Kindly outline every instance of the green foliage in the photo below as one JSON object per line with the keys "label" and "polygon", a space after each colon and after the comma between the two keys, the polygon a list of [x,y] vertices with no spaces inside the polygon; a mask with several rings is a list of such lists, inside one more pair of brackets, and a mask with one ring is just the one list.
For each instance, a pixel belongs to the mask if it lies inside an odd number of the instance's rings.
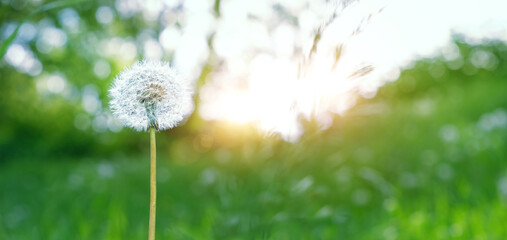
{"label": "green foliage", "polygon": [[[2,59],[6,52],[9,46],[11,45],[18,35],[20,28],[22,24],[32,19],[38,14],[42,13],[46,13],[55,9],[77,5],[77,4],[86,2],[91,3],[95,1],[83,0],[63,0],[61,1],[57,1],[46,3],[36,7],[36,9],[27,14],[17,25],[13,32],[0,44],[0,59]],[[1,12],[4,13],[9,13],[8,8],[3,8]],[[9,14],[4,14],[7,15]]]}
{"label": "green foliage", "polygon": [[[26,43],[43,65],[43,73],[36,77],[20,73],[0,58],[0,73],[2,77],[0,83],[0,147],[0,161],[11,158],[27,156],[59,156],[70,155],[79,156],[96,153],[105,154],[114,152],[120,145],[127,148],[134,146],[138,141],[133,138],[126,138],[125,135],[135,135],[127,132],[116,134],[109,132],[94,131],[91,125],[85,130],[76,129],[76,116],[82,115],[89,122],[93,121],[96,116],[85,111],[82,106],[82,90],[87,86],[97,90],[101,109],[107,109],[107,91],[114,73],[118,72],[124,66],[115,66],[113,59],[104,59],[111,67],[111,73],[104,79],[97,77],[93,71],[94,64],[100,58],[96,48],[90,49],[82,38],[93,38],[98,35],[104,35],[103,27],[95,21],[95,13],[100,4],[96,1],[73,0],[75,1],[55,1],[44,3],[25,2],[26,6],[21,9],[14,9],[7,5],[0,5],[0,19],[2,23],[11,23],[16,27],[2,43],[1,47],[4,51],[17,37],[19,29],[24,23],[39,24],[43,22],[51,24],[61,29],[65,29],[61,24],[58,15],[63,8],[74,7],[79,10],[81,24],[79,32],[74,34],[67,32],[68,42],[63,48],[53,50],[47,53],[39,53],[36,41],[32,40]],[[66,80],[68,93],[62,94],[45,93],[37,90],[37,84],[48,74],[56,74],[64,76]],[[133,35],[137,32],[129,32],[121,27],[116,33],[123,35]],[[111,5],[112,1],[100,1],[104,5]]]}

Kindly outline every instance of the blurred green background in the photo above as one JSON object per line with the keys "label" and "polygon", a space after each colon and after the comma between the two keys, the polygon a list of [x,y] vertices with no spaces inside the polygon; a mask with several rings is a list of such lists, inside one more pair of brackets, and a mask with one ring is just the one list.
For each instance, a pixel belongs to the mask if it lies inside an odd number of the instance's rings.
{"label": "blurred green background", "polygon": [[[158,187],[157,238],[162,239],[507,239],[507,67],[507,45],[493,41],[470,45],[459,36],[454,36],[461,57],[451,61],[443,57],[422,59],[402,72],[400,78],[383,86],[374,98],[361,100],[343,116],[336,116],[330,129],[322,130],[312,121],[304,123],[305,133],[297,143],[288,143],[275,136],[265,136],[252,127],[223,124],[202,120],[196,112],[180,128],[158,133]],[[98,7],[105,6],[116,16],[115,3],[106,1],[55,2],[1,1],[0,15],[2,47],[21,46],[29,56],[18,62],[14,53],[0,60],[0,239],[143,239],[147,236],[149,191],[148,134],[120,128],[112,122],[107,105],[107,90],[115,74],[132,61],[101,58],[93,46],[101,39],[113,36],[129,39],[145,28],[159,29],[156,22],[147,22],[137,15],[121,19],[113,18],[106,28],[97,15]],[[45,42],[37,31],[48,26],[52,37],[65,34],[65,43]],[[79,14],[79,32],[75,32],[62,19],[65,14]],[[482,66],[473,60],[484,55],[491,64]],[[208,65],[200,75],[198,87],[207,79]],[[21,29],[10,44],[9,37],[21,23]]]}

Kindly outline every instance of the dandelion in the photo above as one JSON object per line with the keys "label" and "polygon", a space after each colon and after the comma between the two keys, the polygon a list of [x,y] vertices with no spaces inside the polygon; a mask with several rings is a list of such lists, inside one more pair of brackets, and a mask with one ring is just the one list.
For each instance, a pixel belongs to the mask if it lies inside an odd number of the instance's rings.
{"label": "dandelion", "polygon": [[182,121],[187,114],[191,101],[191,93],[185,86],[183,81],[167,63],[158,61],[145,60],[136,63],[130,67],[120,72],[114,80],[113,85],[109,91],[111,99],[110,106],[114,116],[126,126],[131,127],[138,131],[150,131],[150,206],[149,229],[149,240],[155,239],[156,194],[156,144],[155,131],[172,128]]}
{"label": "dandelion", "polygon": [[145,60],[136,63],[131,67],[120,72],[116,78],[110,91],[111,100],[110,105],[114,115],[126,126],[132,127],[138,131],[148,130],[153,127],[156,130],[162,130],[172,128],[180,122],[188,112],[187,110],[191,100],[189,91],[184,85],[183,81],[167,63],[157,61]]}

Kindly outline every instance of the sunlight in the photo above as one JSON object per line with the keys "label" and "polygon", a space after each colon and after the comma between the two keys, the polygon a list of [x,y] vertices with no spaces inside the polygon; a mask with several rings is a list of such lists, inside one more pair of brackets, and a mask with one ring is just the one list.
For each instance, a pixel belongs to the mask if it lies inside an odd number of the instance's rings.
{"label": "sunlight", "polygon": [[[311,4],[279,5],[279,11],[283,11],[292,16],[300,16],[306,20],[297,25],[285,20],[272,21],[281,17],[268,8],[263,14],[259,14],[260,8],[251,11],[247,8],[229,13],[225,6],[224,21],[219,22],[216,37],[213,42],[217,54],[225,63],[214,72],[203,87],[201,95],[202,103],[199,110],[205,120],[224,120],[244,124],[254,124],[267,133],[279,133],[285,140],[295,141],[302,135],[301,119],[316,120],[323,129],[332,125],[332,114],[342,114],[353,105],[357,94],[374,95],[380,83],[375,82],[380,77],[376,73],[383,73],[382,68],[371,67],[380,57],[370,57],[377,52],[368,46],[371,41],[360,40],[356,43],[354,31],[363,24],[364,17],[379,11],[378,7],[365,8],[358,4],[354,4],[349,7],[352,11],[331,21],[329,26],[324,25],[331,17],[335,8],[339,11],[338,5],[312,2]],[[322,35],[316,45],[315,34],[319,28]],[[245,16],[255,16],[250,19]]]}
{"label": "sunlight", "polygon": [[[255,8],[242,1],[224,1],[222,16],[218,23],[213,45],[221,65],[215,69],[203,87],[202,104],[199,110],[205,120],[222,120],[245,124],[254,124],[267,133],[279,133],[286,140],[295,140],[302,134],[301,119],[316,121],[324,130],[332,125],[334,114],[344,115],[359,97],[372,98],[384,83],[398,79],[401,69],[411,67],[412,62],[422,57],[431,57],[441,54],[451,42],[451,31],[465,21],[449,17],[452,4],[448,3],[431,17],[422,17],[421,14],[430,12],[435,4],[412,1],[367,1],[353,2],[342,11],[337,2],[333,3],[301,1],[297,3],[276,0],[276,8],[270,9],[258,4]],[[321,35],[315,48],[315,35],[319,30]],[[468,13],[474,10],[472,5],[466,4]],[[298,19],[297,24],[291,23],[291,17]],[[498,16],[491,16],[496,22],[502,19]],[[333,9],[338,16],[332,19]],[[486,35],[487,29],[481,29]]]}

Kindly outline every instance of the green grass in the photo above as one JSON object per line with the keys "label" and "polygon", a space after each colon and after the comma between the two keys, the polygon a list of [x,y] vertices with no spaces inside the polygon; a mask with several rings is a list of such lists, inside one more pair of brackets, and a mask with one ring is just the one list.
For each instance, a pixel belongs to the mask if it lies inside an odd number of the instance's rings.
{"label": "green grass", "polygon": [[[322,132],[310,130],[297,144],[284,143],[272,138],[261,141],[240,139],[240,143],[227,148],[218,144],[206,151],[196,151],[192,137],[177,139],[159,147],[157,230],[158,239],[430,239],[507,239],[507,127],[505,121],[507,102],[505,77],[481,72],[480,77],[454,72],[443,81],[435,81],[426,73],[416,72],[432,63],[422,63],[412,70],[405,72],[398,82],[387,84],[373,100],[364,100],[344,117],[337,118],[333,128]],[[13,160],[3,163],[0,169],[0,239],[147,239],[149,192],[149,157],[147,153],[135,156],[120,156],[104,159],[65,159]],[[410,76],[417,76],[415,90],[407,91],[404,87]],[[488,131],[480,123],[490,121],[498,124]],[[382,110],[380,114],[371,113],[378,109]]]}

